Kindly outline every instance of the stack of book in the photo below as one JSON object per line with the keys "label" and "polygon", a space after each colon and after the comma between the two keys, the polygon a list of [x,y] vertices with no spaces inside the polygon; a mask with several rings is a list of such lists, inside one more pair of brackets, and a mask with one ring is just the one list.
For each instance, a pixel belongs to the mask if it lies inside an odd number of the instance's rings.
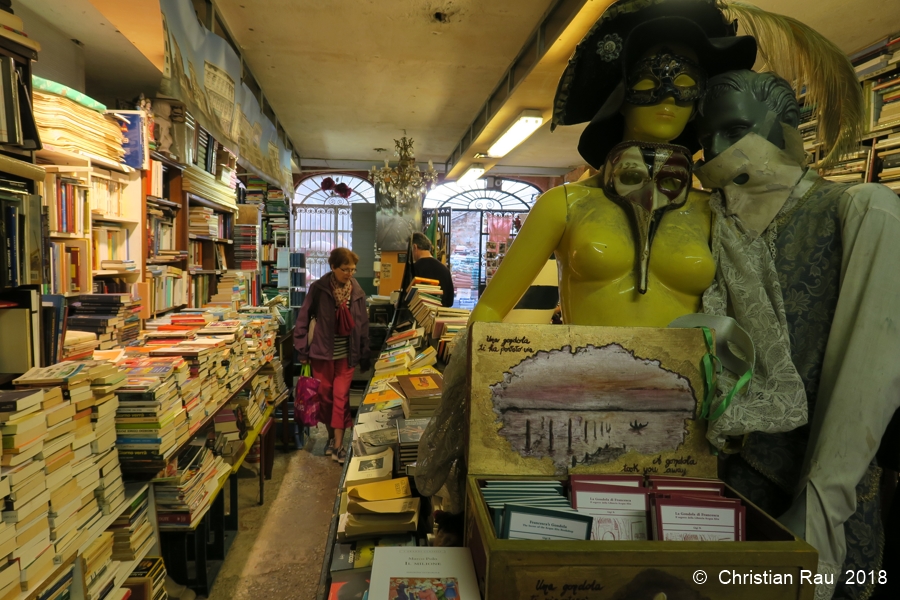
{"label": "stack of book", "polygon": [[122,586],[131,591],[134,600],[168,600],[165,588],[166,572],[162,557],[147,557],[139,563]]}
{"label": "stack of book", "polygon": [[259,227],[256,225],[234,224],[234,250],[236,267],[243,270],[256,271],[259,269],[259,259],[258,253],[259,237]]}
{"label": "stack of book", "polygon": [[394,447],[398,441],[397,421],[403,417],[402,408],[399,398],[397,398],[374,404],[362,404],[358,413],[357,421],[353,429],[353,451],[355,456],[366,456],[378,454],[389,448]]}
{"label": "stack of book", "polygon": [[374,364],[375,376],[390,375],[394,375],[407,373],[410,368],[412,363],[416,356],[416,352],[412,345],[405,343],[400,346],[391,350],[384,350]]}
{"label": "stack of book", "polygon": [[[3,526],[0,530],[1,551],[17,564],[23,592],[29,590],[52,570],[55,554],[50,538],[50,528],[48,518],[50,494],[47,490],[44,464],[38,457],[44,446],[47,430],[41,407],[45,395],[42,389],[0,391],[0,421],[2,425],[3,448],[2,461],[4,478],[0,483],[0,491],[5,497],[2,515]],[[12,572],[3,572],[11,578]]]}
{"label": "stack of book", "polygon": [[125,510],[113,523],[107,530],[113,534],[113,551],[112,558],[117,561],[130,562],[144,556],[154,544],[153,527],[150,521],[149,500],[149,492],[145,489]]}
{"label": "stack of book", "polygon": [[[137,338],[140,330],[140,320],[139,313],[141,309],[140,300],[133,299],[129,293],[121,294],[88,294],[79,296],[79,302],[75,304],[75,313],[68,316],[67,325],[69,330],[86,331],[96,334],[101,349],[126,345]],[[109,346],[104,342],[115,342]]]}
{"label": "stack of book", "polygon": [[877,154],[881,162],[881,169],[878,175],[878,181],[896,191],[900,189],[900,148],[894,148],[882,151]]}
{"label": "stack of book", "polygon": [[413,375],[397,375],[396,381],[389,384],[397,393],[401,395],[401,399],[404,415],[407,419],[422,418],[431,418],[439,405],[443,386],[442,376],[438,373],[424,373]]}
{"label": "stack of book", "polygon": [[154,479],[157,518],[160,529],[176,529],[194,526],[207,511],[215,493],[224,483],[230,475],[232,470],[222,457],[215,455],[206,445],[202,439],[196,444],[191,444],[179,458],[176,472],[170,476]]}
{"label": "stack of book", "polygon": [[854,182],[861,183],[865,181],[865,176],[869,159],[869,149],[861,147],[859,150],[842,155],[839,160],[828,168],[821,171],[820,174],[826,179],[836,182]]}
{"label": "stack of book", "polygon": [[348,482],[346,491],[342,493],[338,526],[337,537],[340,541],[410,533],[416,531],[419,517],[420,499],[412,497],[408,477],[390,479],[390,471],[386,479],[374,482],[362,484]]}
{"label": "stack of book", "polygon": [[419,442],[431,418],[425,418],[411,419],[401,418],[396,420],[396,424],[398,435],[398,446],[397,457],[398,455],[399,472],[409,475],[414,475],[418,456],[418,450]]}
{"label": "stack of book", "polygon": [[261,179],[252,177],[248,177],[246,185],[245,201],[249,204],[259,204],[264,202],[266,198],[267,183]]}
{"label": "stack of book", "polygon": [[114,587],[118,563],[113,560],[113,534],[109,532],[102,532],[90,545],[83,555],[84,565],[84,580],[86,588],[85,600],[98,600],[106,596]]}
{"label": "stack of book", "polygon": [[[95,349],[99,347],[101,343],[97,339],[97,335],[91,332],[66,329],[61,360],[75,360],[90,357]],[[111,340],[103,343],[106,344],[112,344]]]}
{"label": "stack of book", "polygon": [[33,89],[33,108],[40,138],[43,143],[60,149],[108,160],[114,163],[124,162],[123,134],[118,122],[112,117],[66,97],[40,90]]}
{"label": "stack of book", "polygon": [[119,406],[116,415],[117,450],[121,461],[138,465],[143,462],[164,461],[175,451],[180,434],[186,437],[188,429],[180,427],[186,420],[182,400],[176,382],[173,369],[163,364],[150,367],[136,367],[131,369],[124,385],[118,391]]}
{"label": "stack of book", "polygon": [[217,237],[219,232],[219,218],[213,209],[204,207],[192,206],[189,210],[189,233],[205,237]]}

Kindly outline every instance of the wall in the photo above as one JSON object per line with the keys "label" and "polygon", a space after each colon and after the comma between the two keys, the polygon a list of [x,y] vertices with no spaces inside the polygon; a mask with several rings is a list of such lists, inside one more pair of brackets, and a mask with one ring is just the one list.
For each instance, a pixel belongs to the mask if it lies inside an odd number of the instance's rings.
{"label": "wall", "polygon": [[11,4],[15,14],[23,20],[25,30],[29,37],[39,42],[42,48],[39,54],[39,60],[33,64],[33,74],[63,84],[83,93],[85,92],[85,61],[82,47],[75,43],[62,31],[28,8],[23,2],[15,1]]}

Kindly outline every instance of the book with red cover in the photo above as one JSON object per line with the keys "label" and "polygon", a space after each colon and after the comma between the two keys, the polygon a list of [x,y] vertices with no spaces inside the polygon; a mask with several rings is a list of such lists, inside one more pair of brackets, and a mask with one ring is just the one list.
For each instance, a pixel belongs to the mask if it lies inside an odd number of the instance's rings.
{"label": "book with red cover", "polygon": [[745,541],[746,509],[738,499],[682,496],[673,496],[668,498],[654,498],[651,512],[652,528],[654,539],[666,541]]}

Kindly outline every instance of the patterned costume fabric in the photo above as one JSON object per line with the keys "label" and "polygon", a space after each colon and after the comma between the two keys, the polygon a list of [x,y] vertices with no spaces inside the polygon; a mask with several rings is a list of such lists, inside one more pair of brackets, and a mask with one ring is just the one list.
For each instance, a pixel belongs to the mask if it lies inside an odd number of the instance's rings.
{"label": "patterned costume fabric", "polygon": [[[839,207],[851,185],[828,183],[809,172],[804,180],[814,182],[803,197],[790,199],[762,237],[770,240],[782,293],[792,352],[792,358],[805,386],[810,422],[814,417],[825,355],[840,291],[844,255],[841,236],[842,228]],[[803,476],[804,459],[810,440],[810,425],[805,425],[791,431],[779,433],[754,432],[749,435],[739,455],[728,457],[723,464],[722,475],[724,480],[770,514],[780,516],[790,507]],[[879,491],[880,469],[873,464],[856,486],[856,511],[844,524],[847,558],[835,578],[837,585],[833,598],[864,600],[872,594],[874,586],[843,586],[841,574],[850,569],[880,569],[884,539],[880,515]]]}

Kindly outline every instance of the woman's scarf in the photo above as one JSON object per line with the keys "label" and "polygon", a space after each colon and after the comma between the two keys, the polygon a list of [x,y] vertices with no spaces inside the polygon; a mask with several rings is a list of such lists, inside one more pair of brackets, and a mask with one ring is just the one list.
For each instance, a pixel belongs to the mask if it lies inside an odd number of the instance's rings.
{"label": "woman's scarf", "polygon": [[346,284],[341,285],[338,281],[336,277],[332,274],[331,282],[333,294],[334,295],[336,308],[339,308],[348,304],[352,291],[352,279],[348,280]]}

